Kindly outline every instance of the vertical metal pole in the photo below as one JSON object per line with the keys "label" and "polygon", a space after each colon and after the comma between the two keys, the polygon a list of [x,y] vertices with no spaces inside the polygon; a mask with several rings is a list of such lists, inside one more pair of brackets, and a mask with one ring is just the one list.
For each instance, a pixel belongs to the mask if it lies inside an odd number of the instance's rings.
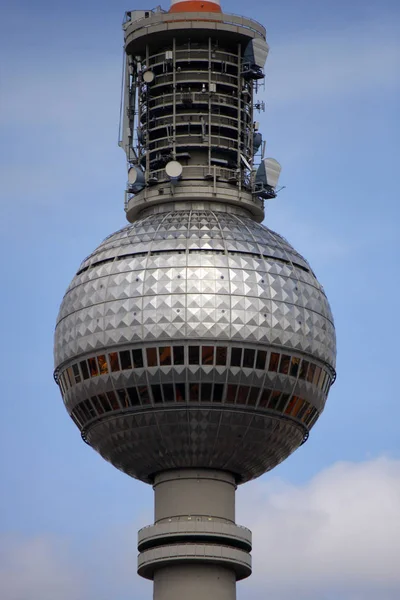
{"label": "vertical metal pole", "polygon": [[239,42],[238,47],[238,79],[237,84],[238,96],[237,94],[238,101],[237,136],[237,160],[238,184],[239,190],[241,190],[242,184],[241,169],[240,146],[241,142],[242,122],[242,85],[241,68],[242,64],[241,57],[241,45]]}
{"label": "vertical metal pole", "polygon": [[172,129],[173,151],[173,160],[177,159],[176,158],[176,39],[174,36],[173,41],[173,118]]}
{"label": "vertical metal pole", "polygon": [[212,135],[212,130],[211,121],[212,115],[211,106],[212,102],[210,89],[212,80],[212,41],[210,36],[208,42],[208,128],[209,132],[208,139],[208,166],[211,170],[211,157]]}

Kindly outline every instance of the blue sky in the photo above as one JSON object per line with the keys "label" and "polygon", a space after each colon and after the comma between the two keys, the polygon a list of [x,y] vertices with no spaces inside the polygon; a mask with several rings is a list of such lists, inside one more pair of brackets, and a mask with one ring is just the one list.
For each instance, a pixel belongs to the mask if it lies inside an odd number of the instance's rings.
{"label": "blue sky", "polygon": [[[400,554],[400,405],[396,392],[399,327],[399,200],[400,4],[394,0],[299,0],[223,2],[224,11],[251,16],[266,25],[271,50],[267,63],[266,89],[260,95],[268,110],[259,116],[268,152],[283,164],[281,182],[286,188],[267,207],[266,224],[286,237],[309,261],[326,290],[335,317],[338,340],[338,379],[331,391],[326,410],[306,445],[277,469],[238,491],[238,522],[254,529],[254,577],[239,585],[239,600],[269,596],[271,600],[393,600],[400,596],[400,576],[395,562]],[[67,416],[52,377],[52,340],[55,321],[62,295],[80,263],[105,236],[124,225],[123,192],[126,177],[124,155],[117,145],[122,54],[121,22],[125,9],[152,7],[119,0],[91,2],[15,1],[2,4],[0,19],[0,121],[1,239],[3,263],[2,311],[3,417],[0,423],[1,478],[0,513],[0,589],[5,600],[122,600],[151,598],[151,586],[135,576],[136,530],[152,520],[152,489],[119,473],[88,448]]]}

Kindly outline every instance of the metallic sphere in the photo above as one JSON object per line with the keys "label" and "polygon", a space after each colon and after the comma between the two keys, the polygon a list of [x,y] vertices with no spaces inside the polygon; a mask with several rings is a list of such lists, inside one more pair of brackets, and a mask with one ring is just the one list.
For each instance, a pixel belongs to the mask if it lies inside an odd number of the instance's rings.
{"label": "metallic sphere", "polygon": [[215,205],[219,209],[154,211],[108,237],[81,265],[62,301],[55,333],[55,374],[67,409],[88,444],[119,469],[143,481],[151,482],[155,474],[172,468],[195,467],[219,469],[232,472],[241,483],[272,469],[302,444],[324,407],[329,389],[335,377],[335,334],[332,315],[324,292],[307,262],[280,236],[249,218],[243,212]]}

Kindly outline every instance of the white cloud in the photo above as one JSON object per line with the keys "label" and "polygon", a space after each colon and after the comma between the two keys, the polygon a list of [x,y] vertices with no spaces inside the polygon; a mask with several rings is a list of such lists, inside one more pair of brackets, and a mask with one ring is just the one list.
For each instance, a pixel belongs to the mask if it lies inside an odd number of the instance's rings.
{"label": "white cloud", "polygon": [[398,561],[400,554],[400,461],[381,459],[363,463],[339,463],[324,471],[303,486],[291,486],[273,478],[250,484],[241,491],[237,522],[253,529],[253,575],[245,595],[247,599],[261,597],[260,590],[271,600],[304,598],[354,600],[358,599],[391,600],[400,595],[400,572]]}
{"label": "white cloud", "polygon": [[75,564],[71,565],[70,549],[66,541],[47,536],[43,536],[25,539],[8,536],[0,538],[0,589],[3,600],[81,600],[85,595],[83,583],[83,571]]}
{"label": "white cloud", "polygon": [[[361,463],[339,463],[324,470],[304,485],[291,485],[271,475],[239,489],[237,522],[253,530],[253,576],[239,585],[238,599],[300,600],[396,600],[400,595],[400,571],[398,567],[400,552],[400,460],[382,458]],[[150,506],[129,524],[113,526],[110,513],[110,528],[100,528],[97,537],[89,539],[79,531],[65,539],[46,536],[25,539],[10,536],[0,539],[0,586],[3,600],[104,600],[111,598],[143,600],[151,597],[151,584],[140,579],[136,574],[136,530],[151,521]]]}

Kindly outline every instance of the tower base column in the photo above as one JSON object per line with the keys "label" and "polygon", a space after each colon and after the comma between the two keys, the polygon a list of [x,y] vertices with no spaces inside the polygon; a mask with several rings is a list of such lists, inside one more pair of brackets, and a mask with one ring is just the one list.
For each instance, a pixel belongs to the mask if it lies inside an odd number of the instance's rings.
{"label": "tower base column", "polygon": [[154,581],[154,600],[236,600],[236,581],[251,575],[251,531],[235,524],[235,480],[231,474],[220,471],[201,469],[170,470],[156,476],[154,481],[155,499],[155,523],[139,531],[138,547],[139,551],[138,574]]}

